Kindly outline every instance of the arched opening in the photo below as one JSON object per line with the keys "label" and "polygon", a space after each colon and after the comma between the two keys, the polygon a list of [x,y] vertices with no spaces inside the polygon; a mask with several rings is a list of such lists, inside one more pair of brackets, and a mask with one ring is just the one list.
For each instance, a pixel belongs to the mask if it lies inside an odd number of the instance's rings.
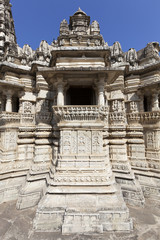
{"label": "arched opening", "polygon": [[95,92],[92,87],[87,87],[79,86],[75,87],[76,86],[69,88],[66,94],[66,105],[96,105],[96,101]]}

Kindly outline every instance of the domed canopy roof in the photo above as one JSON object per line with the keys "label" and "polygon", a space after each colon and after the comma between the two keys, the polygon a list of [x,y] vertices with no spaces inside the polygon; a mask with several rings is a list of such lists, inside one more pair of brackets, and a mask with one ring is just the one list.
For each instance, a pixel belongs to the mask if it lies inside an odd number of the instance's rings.
{"label": "domed canopy roof", "polygon": [[73,16],[77,15],[81,16],[79,15],[83,15],[87,16],[87,15],[84,11],[83,12],[79,6],[79,9],[75,12]]}

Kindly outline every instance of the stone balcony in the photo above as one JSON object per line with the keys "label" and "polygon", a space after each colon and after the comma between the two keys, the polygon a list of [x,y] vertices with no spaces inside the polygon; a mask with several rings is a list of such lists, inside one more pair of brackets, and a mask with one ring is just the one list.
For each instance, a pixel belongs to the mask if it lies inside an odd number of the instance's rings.
{"label": "stone balcony", "polygon": [[108,116],[108,108],[104,106],[105,107],[100,106],[92,105],[88,106],[53,106],[53,111],[57,121],[59,122],[62,121],[101,121],[107,120]]}

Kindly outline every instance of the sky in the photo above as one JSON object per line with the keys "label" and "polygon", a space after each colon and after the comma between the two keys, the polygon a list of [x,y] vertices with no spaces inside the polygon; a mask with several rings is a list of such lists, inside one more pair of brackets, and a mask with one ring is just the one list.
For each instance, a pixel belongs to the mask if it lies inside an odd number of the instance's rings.
{"label": "sky", "polygon": [[138,51],[146,46],[148,42],[153,42],[155,41],[160,42],[160,0],[11,0],[13,17],[14,18],[17,41],[21,48],[25,44],[29,44],[35,51],[39,46],[41,40],[46,40],[49,44],[58,37],[59,33],[60,22],[65,18],[69,23],[69,17],[73,15],[77,11],[79,7],[91,17],[91,22],[97,20],[100,25],[100,29],[105,41],[111,46],[116,41],[120,42],[124,52],[129,50],[130,48],[134,48]]}

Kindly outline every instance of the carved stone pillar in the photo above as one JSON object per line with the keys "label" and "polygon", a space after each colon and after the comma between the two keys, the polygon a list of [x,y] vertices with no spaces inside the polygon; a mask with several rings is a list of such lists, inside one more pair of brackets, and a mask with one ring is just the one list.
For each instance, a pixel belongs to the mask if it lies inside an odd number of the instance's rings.
{"label": "carved stone pillar", "polygon": [[13,95],[12,91],[6,91],[5,96],[6,94],[6,107],[5,111],[8,112],[12,112],[12,95]]}
{"label": "carved stone pillar", "polygon": [[58,82],[57,87],[57,105],[60,106],[64,106],[64,88],[63,79],[63,75],[61,75],[57,77]]}
{"label": "carved stone pillar", "polygon": [[63,84],[61,83],[59,83],[57,87],[57,93],[58,91],[57,98],[57,105],[62,106],[64,105],[64,99],[63,88]]}
{"label": "carved stone pillar", "polygon": [[105,105],[104,89],[105,77],[105,75],[103,74],[99,74],[98,79],[99,77],[98,86],[98,105],[103,106]]}
{"label": "carved stone pillar", "polygon": [[156,111],[159,110],[159,104],[158,93],[154,93],[152,96],[152,111]]}
{"label": "carved stone pillar", "polygon": [[104,82],[100,82],[98,85],[98,105],[104,106]]}

